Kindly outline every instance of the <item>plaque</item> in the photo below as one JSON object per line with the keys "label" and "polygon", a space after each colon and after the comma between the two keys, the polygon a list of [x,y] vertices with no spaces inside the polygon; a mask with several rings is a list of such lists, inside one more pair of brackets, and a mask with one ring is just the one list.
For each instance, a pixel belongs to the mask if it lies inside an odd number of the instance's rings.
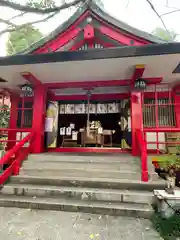
{"label": "plaque", "polygon": [[[89,113],[94,114],[96,114],[96,104],[89,104]],[[88,103],[86,106],[86,113],[88,113]]]}
{"label": "plaque", "polygon": [[107,104],[97,104],[97,113],[102,114],[107,113]]}
{"label": "plaque", "polygon": [[67,127],[66,130],[66,135],[68,136],[72,135],[71,134],[72,129],[69,127]]}
{"label": "plaque", "polygon": [[79,104],[75,105],[75,114],[85,114],[86,112],[85,104]]}
{"label": "plaque", "polygon": [[119,111],[119,104],[117,103],[109,103],[108,106],[108,113],[118,113]]}
{"label": "plaque", "polygon": [[74,104],[67,104],[65,108],[65,113],[68,114],[74,114]]}
{"label": "plaque", "polygon": [[46,117],[45,122],[45,132],[52,132],[53,130],[53,118],[49,117]]}
{"label": "plaque", "polygon": [[64,104],[60,104],[59,111],[60,114],[65,114],[65,105]]}
{"label": "plaque", "polygon": [[61,127],[60,130],[60,135],[63,136],[65,135],[65,127]]}

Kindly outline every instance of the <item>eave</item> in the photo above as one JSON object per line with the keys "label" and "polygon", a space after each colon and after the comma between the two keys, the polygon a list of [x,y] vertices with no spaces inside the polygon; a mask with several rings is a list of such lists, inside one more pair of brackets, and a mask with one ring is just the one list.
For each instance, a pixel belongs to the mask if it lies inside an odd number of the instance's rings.
{"label": "eave", "polygon": [[127,87],[126,91],[131,91],[135,78],[140,77],[144,78],[148,84],[160,83],[160,82],[171,85],[177,82],[180,78],[180,73],[173,73],[180,61],[180,43],[170,43],[168,44],[157,44],[134,47],[127,47],[103,49],[95,49],[86,51],[58,52],[34,55],[30,54],[26,55],[19,55],[0,58],[0,77],[6,80],[6,82],[0,84],[0,88],[7,88],[13,91],[20,89],[19,85],[29,82],[36,87],[37,85],[41,84],[50,89],[68,89],[66,88],[87,89],[92,88],[97,90],[96,94],[101,89],[105,87],[108,91],[112,90],[112,93],[116,93],[113,89],[117,88],[117,92],[121,92],[118,88]]}
{"label": "eave", "polygon": [[53,40],[59,35],[65,33],[67,29],[69,29],[74,23],[82,21],[86,15],[91,14],[99,18],[103,21],[107,23],[112,27],[116,28],[118,30],[122,31],[127,34],[139,38],[143,40],[143,39],[149,43],[167,43],[167,42],[156,37],[150,34],[143,31],[137,29],[121,21],[116,19],[111,16],[106,12],[101,9],[95,4],[94,3],[89,6],[83,7],[79,9],[65,22],[53,31],[47,36],[43,38],[37,42],[33,44],[28,48],[24,51],[19,54],[25,54],[32,53],[36,51],[40,48],[42,47],[49,42]]}

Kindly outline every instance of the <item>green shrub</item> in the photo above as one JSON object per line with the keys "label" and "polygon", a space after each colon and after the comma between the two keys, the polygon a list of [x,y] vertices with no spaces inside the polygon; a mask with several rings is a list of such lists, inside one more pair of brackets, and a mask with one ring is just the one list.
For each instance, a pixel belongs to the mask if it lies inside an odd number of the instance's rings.
{"label": "green shrub", "polygon": [[160,234],[163,239],[164,237],[164,240],[177,240],[175,239],[180,238],[180,215],[178,214],[173,214],[175,215],[168,219],[166,219],[162,218],[159,214],[155,213],[152,218],[152,222],[153,226]]}

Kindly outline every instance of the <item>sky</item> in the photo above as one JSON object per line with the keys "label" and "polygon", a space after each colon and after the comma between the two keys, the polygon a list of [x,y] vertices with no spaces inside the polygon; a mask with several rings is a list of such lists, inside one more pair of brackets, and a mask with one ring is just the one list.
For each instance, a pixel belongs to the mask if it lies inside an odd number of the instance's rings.
{"label": "sky", "polygon": [[[127,23],[128,24],[136,28],[150,33],[157,27],[163,27],[161,22],[154,12],[150,7],[146,0],[103,0],[105,10],[111,15],[116,18]],[[73,13],[73,9],[69,10],[64,10],[59,13],[55,18],[47,22],[40,24],[36,25],[44,35],[47,35],[57,27],[63,22],[67,20]],[[163,14],[174,10],[180,8],[180,0],[151,0],[151,1],[157,9],[158,13]],[[172,29],[178,34],[180,34],[180,11],[179,12],[163,16],[163,19],[167,28]],[[6,56],[6,49],[5,45],[9,34],[5,34],[0,37],[0,56]],[[1,8],[0,11],[2,18],[7,19],[13,16],[15,12],[9,9]],[[35,19],[35,16],[31,14],[24,18],[18,19],[19,23],[27,21],[31,21]],[[0,24],[0,30],[4,29],[4,24]],[[16,0],[16,2],[22,3],[26,0]],[[177,38],[178,41],[180,41],[180,35]]]}

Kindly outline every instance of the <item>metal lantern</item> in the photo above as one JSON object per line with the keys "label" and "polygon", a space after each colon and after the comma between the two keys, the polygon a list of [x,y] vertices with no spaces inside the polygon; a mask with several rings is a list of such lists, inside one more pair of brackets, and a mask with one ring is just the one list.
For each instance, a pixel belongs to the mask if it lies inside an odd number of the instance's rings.
{"label": "metal lantern", "polygon": [[34,93],[33,94],[33,89],[31,85],[29,84],[25,84],[20,86],[22,95],[25,97],[32,97]]}
{"label": "metal lantern", "polygon": [[136,79],[134,86],[135,89],[140,90],[145,90],[147,86],[147,85],[146,81],[142,78],[137,78],[139,79]]}

